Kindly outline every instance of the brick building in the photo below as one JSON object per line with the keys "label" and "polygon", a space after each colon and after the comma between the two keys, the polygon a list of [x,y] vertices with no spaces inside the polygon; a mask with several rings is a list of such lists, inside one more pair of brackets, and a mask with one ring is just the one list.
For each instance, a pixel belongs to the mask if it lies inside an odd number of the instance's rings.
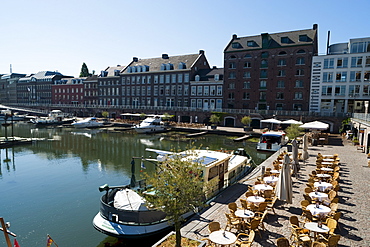
{"label": "brick building", "polygon": [[255,36],[239,37],[233,35],[231,40],[224,50],[224,108],[269,110],[281,110],[308,111],[308,107],[312,57],[318,53],[317,34],[317,24],[314,24],[312,29],[301,30],[270,34],[264,33]]}
{"label": "brick building", "polygon": [[83,104],[84,102],[84,84],[85,77],[81,77],[83,78],[64,78],[57,80],[54,81],[54,85],[52,85],[52,104],[69,104],[76,105]]}

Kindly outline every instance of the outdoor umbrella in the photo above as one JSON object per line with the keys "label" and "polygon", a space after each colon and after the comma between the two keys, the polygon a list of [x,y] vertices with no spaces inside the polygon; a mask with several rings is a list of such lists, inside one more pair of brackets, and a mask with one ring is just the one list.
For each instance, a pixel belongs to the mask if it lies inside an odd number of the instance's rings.
{"label": "outdoor umbrella", "polygon": [[300,121],[294,120],[295,119],[290,119],[288,120],[282,121],[281,124],[297,124],[301,125],[304,124]]}
{"label": "outdoor umbrella", "polygon": [[260,121],[260,122],[265,123],[271,123],[271,129],[273,128],[273,124],[280,124],[281,122],[282,121],[272,118],[270,119],[265,119]]}
{"label": "outdoor umbrella", "polygon": [[304,157],[302,157],[303,161],[307,160],[309,158],[308,149],[308,136],[305,134],[303,137],[303,152],[302,156]]}
{"label": "outdoor umbrella", "polygon": [[299,169],[298,152],[298,144],[296,140],[294,139],[292,142],[292,148],[293,164],[293,171],[296,178],[297,176],[297,174]]}
{"label": "outdoor umbrella", "polygon": [[290,169],[290,161],[289,156],[287,153],[284,158],[283,165],[281,169],[281,172],[276,187],[276,194],[278,199],[284,201],[285,201],[290,204],[292,203],[293,192],[292,185],[292,181]]}
{"label": "outdoor umbrella", "polygon": [[304,123],[305,124],[298,126],[301,128],[307,129],[320,130],[325,130],[329,128],[329,124],[324,123],[319,121],[312,121],[314,122],[310,122]]}

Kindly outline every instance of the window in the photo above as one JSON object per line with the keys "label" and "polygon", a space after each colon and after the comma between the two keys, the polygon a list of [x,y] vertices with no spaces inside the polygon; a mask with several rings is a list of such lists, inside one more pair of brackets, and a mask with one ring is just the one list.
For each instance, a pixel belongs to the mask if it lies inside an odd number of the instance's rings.
{"label": "window", "polygon": [[235,83],[229,83],[228,89],[235,89]]}
{"label": "window", "polygon": [[309,40],[308,36],[305,34],[303,35],[299,35],[299,41],[302,42],[308,42]]}
{"label": "window", "polygon": [[203,87],[204,86],[197,86],[197,96],[202,96],[203,94],[203,89],[202,91]]}
{"label": "window", "polygon": [[304,69],[297,69],[296,72],[296,76],[304,76]]}
{"label": "window", "polygon": [[323,82],[333,82],[333,72],[324,72],[323,75]]}
{"label": "window", "polygon": [[243,48],[241,44],[238,42],[233,42],[232,44],[232,48],[238,49]]}
{"label": "window", "polygon": [[276,107],[275,105],[276,110],[283,110],[283,103],[276,103]]}
{"label": "window", "polygon": [[297,100],[302,100],[303,98],[303,93],[301,92],[295,92],[294,95],[294,99]]}
{"label": "window", "polygon": [[219,74],[215,74],[214,76],[214,80],[217,81],[219,81],[219,77],[220,79]]}
{"label": "window", "polygon": [[250,47],[257,47],[258,46],[256,42],[254,41],[247,41],[247,46]]}
{"label": "window", "polygon": [[196,86],[191,86],[191,94],[192,96],[196,96]]}
{"label": "window", "polygon": [[183,80],[183,75],[181,74],[179,74],[177,75],[178,83],[182,83],[183,82],[182,78]]}
{"label": "window", "polygon": [[217,86],[217,96],[222,96],[222,86]]}
{"label": "window", "polygon": [[363,95],[365,96],[369,96],[370,94],[370,86],[368,85],[363,85]]}
{"label": "window", "polygon": [[196,108],[196,100],[195,99],[191,99],[191,106],[192,108]]}
{"label": "window", "polygon": [[297,51],[297,54],[305,54],[307,52],[305,50],[301,49]]}
{"label": "window", "polygon": [[279,100],[284,100],[284,92],[277,92],[276,95],[276,99]]}
{"label": "window", "polygon": [[265,89],[267,86],[267,81],[263,80],[261,81],[260,82],[260,88]]}
{"label": "window", "polygon": [[214,86],[210,86],[210,96],[215,96],[216,94],[216,87]]}
{"label": "window", "polygon": [[278,62],[278,66],[286,66],[286,59],[279,59]]}
{"label": "window", "polygon": [[229,77],[227,78],[232,79],[236,79],[236,72],[230,72],[229,75]]}
{"label": "window", "polygon": [[366,56],[365,67],[370,67],[370,56]]}
{"label": "window", "polygon": [[[184,85],[184,95],[187,96],[189,91],[189,85]],[[184,101],[184,103],[185,103],[185,102]]]}
{"label": "window", "polygon": [[189,74],[184,74],[184,82],[189,82]]}
{"label": "window", "polygon": [[360,85],[350,85],[349,88],[349,96],[355,97],[353,96],[358,96],[360,92]]}
{"label": "window", "polygon": [[243,57],[246,58],[251,58],[253,57],[249,54],[247,54]]}
{"label": "window", "polygon": [[230,92],[228,95],[228,99],[232,100],[236,98],[235,97],[234,92]]}
{"label": "window", "polygon": [[295,88],[303,88],[303,81],[301,80],[296,80],[295,83]]}
{"label": "window", "polygon": [[283,77],[287,75],[286,74],[285,70],[278,70],[278,75],[279,77]]}
{"label": "window", "polygon": [[245,62],[244,64],[244,68],[251,68],[251,62]]}
{"label": "window", "polygon": [[235,59],[238,58],[234,55],[232,55],[228,58],[231,59]]}
{"label": "window", "polygon": [[162,84],[159,88],[159,95],[162,95],[160,96],[164,95],[164,87]]}
{"label": "window", "polygon": [[344,58],[338,58],[337,61],[337,68],[347,68],[348,66],[348,58],[346,57]]}
{"label": "window", "polygon": [[229,65],[230,70],[231,69],[235,69],[236,67],[236,63],[235,62],[231,62]]}
{"label": "window", "polygon": [[186,64],[182,62],[181,61],[178,65],[178,69],[186,69]]}
{"label": "window", "polygon": [[243,92],[243,100],[249,100],[250,98],[250,93],[246,92]]}
{"label": "window", "polygon": [[296,111],[302,111],[302,104],[293,104],[293,110]]}
{"label": "window", "polygon": [[333,68],[334,68],[334,58],[329,58],[331,59],[324,59],[324,69]]}
{"label": "window", "polygon": [[285,82],[282,80],[278,80],[277,83],[277,88],[285,88]]}
{"label": "window", "polygon": [[325,96],[331,96],[332,94],[332,86],[322,86],[322,95]]}
{"label": "window", "polygon": [[251,78],[251,72],[247,71],[243,73],[243,78]]}
{"label": "window", "polygon": [[260,92],[259,95],[259,100],[262,101],[266,101],[266,92]]}
{"label": "window", "polygon": [[364,81],[367,81],[367,83],[370,79],[370,71],[365,71],[364,74]]}
{"label": "window", "polygon": [[268,66],[268,61],[265,59],[264,58],[261,62],[261,68],[267,68]]}
{"label": "window", "polygon": [[164,75],[160,75],[160,77],[158,78],[160,78],[159,82],[162,83],[164,83]]}
{"label": "window", "polygon": [[344,96],[345,94],[345,88],[347,87],[343,86],[335,86],[335,96]]}
{"label": "window", "polygon": [[168,74],[165,76],[165,83],[170,83],[170,76],[172,75]]}
{"label": "window", "polygon": [[199,82],[200,80],[200,76],[199,75],[195,75],[195,81]]}
{"label": "window", "polygon": [[204,96],[209,96],[209,86],[204,86]]}
{"label": "window", "polygon": [[347,80],[347,72],[345,71],[341,71],[343,72],[337,72],[336,75],[336,82],[346,82]]}
{"label": "window", "polygon": [[281,43],[290,43],[290,41],[289,37],[281,37]]}
{"label": "window", "polygon": [[352,57],[351,60],[351,67],[362,67],[362,57]]}
{"label": "window", "polygon": [[303,57],[298,57],[296,60],[296,65],[304,65],[305,63],[305,58]]}
{"label": "window", "polygon": [[262,52],[261,55],[262,58],[268,58],[269,57],[269,53],[267,52]]}
{"label": "window", "polygon": [[279,52],[278,56],[284,56],[288,54],[284,51],[280,51],[282,52]]}
{"label": "window", "polygon": [[356,42],[351,44],[351,53],[355,53],[370,52],[370,41],[366,41],[368,42]]}
{"label": "window", "polygon": [[202,108],[202,99],[197,99],[197,108]]}
{"label": "window", "polygon": [[243,82],[243,89],[250,89],[251,88],[250,81],[247,81]]}
{"label": "window", "polygon": [[158,79],[158,75],[155,75],[154,78],[154,84],[157,84],[159,82]]}
{"label": "window", "polygon": [[178,85],[177,90],[177,95],[181,95],[180,96],[182,95],[182,91],[183,89],[182,85]]}
{"label": "window", "polygon": [[352,82],[357,81],[361,81],[361,71],[351,71],[350,74],[350,81]]}
{"label": "window", "polygon": [[169,96],[170,94],[170,87],[171,86],[167,85],[165,87],[165,95]]}
{"label": "window", "polygon": [[268,73],[267,70],[261,70],[260,73],[260,78],[267,78],[268,77]]}
{"label": "window", "polygon": [[176,74],[172,74],[172,76],[170,77],[172,77],[171,81],[172,83],[176,83]]}
{"label": "window", "polygon": [[171,95],[174,95],[172,96],[176,95],[176,85],[172,85],[171,88]]}

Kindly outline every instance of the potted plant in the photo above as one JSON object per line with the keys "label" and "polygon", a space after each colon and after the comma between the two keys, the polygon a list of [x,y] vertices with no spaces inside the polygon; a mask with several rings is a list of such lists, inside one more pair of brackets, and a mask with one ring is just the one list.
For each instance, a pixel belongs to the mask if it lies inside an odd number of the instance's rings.
{"label": "potted plant", "polygon": [[214,114],[213,113],[210,117],[210,120],[208,120],[212,123],[211,128],[211,129],[215,129],[217,128],[217,124],[220,120],[220,117],[218,115]]}
{"label": "potted plant", "polygon": [[244,116],[241,120],[242,124],[244,124],[244,131],[250,131],[253,129],[250,127],[250,123],[252,122],[252,120],[250,116]]}

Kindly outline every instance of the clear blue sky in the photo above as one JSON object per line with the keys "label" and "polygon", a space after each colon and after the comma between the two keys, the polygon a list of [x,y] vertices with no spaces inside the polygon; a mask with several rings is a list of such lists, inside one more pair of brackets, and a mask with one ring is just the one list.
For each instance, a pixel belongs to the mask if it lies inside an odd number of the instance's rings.
{"label": "clear blue sky", "polygon": [[183,1],[141,0],[19,0],[1,2],[0,27],[1,34],[0,43],[0,74],[9,73],[10,63],[14,73],[35,73],[46,70],[57,70],[66,75],[78,76],[83,62],[87,64],[90,71],[95,70],[97,74],[108,66],[127,65],[135,57],[144,58],[159,57],[163,53],[177,55],[198,53],[200,49],[204,50],[210,64],[219,67],[223,67],[223,51],[234,33],[240,36],[258,35],[265,32],[272,33],[312,28],[313,23],[318,23],[319,35],[319,53],[324,54],[327,40],[327,31],[331,31],[331,43],[347,42],[352,38],[370,37],[369,20],[370,0],[351,1],[337,0],[307,0],[303,1],[295,0],[278,1],[272,0],[223,0],[187,0]]}

